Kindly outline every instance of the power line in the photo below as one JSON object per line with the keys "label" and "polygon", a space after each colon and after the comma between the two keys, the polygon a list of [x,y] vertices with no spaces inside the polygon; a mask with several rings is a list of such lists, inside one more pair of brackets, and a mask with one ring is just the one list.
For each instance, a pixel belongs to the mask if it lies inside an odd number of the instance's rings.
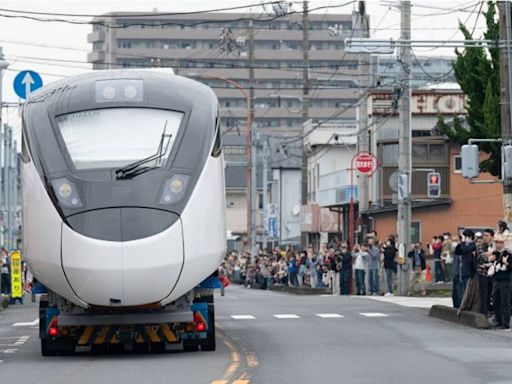
{"label": "power line", "polygon": [[[240,17],[222,20],[204,20],[191,23],[186,23],[173,21],[169,21],[153,23],[145,23],[141,22],[133,23],[125,23],[121,24],[117,23],[110,23],[98,20],[88,21],[74,20],[55,18],[49,19],[26,15],[21,14],[9,15],[4,13],[0,13],[0,18],[26,19],[34,21],[47,23],[52,22],[64,23],[76,25],[95,25],[113,29],[124,29],[130,26],[158,27],[174,25],[178,26],[187,27],[209,24],[217,24],[222,23],[226,24],[240,22],[248,22],[252,20],[254,22],[267,22],[276,20],[283,17],[301,13],[301,11],[292,11],[288,12],[284,12],[269,18]],[[312,9],[309,11],[315,11],[319,10],[345,7],[356,2],[356,0],[352,0],[342,4],[327,6],[320,6]],[[129,16],[119,15],[106,15],[103,17],[120,18],[129,18]]]}
{"label": "power line", "polygon": [[[237,10],[276,4],[280,3],[280,1],[270,1],[270,2],[250,4],[250,5],[237,6],[205,10],[180,12],[165,12],[143,13],[139,14],[135,13],[127,13],[125,17],[158,17],[167,16],[190,15],[205,13],[210,13]],[[14,9],[0,8],[0,12],[7,12],[21,14],[25,14],[47,16],[55,16],[59,17],[63,16],[72,17],[108,17],[108,15],[94,14],[82,14],[66,13],[44,12],[27,11]]]}
{"label": "power line", "polygon": [[[483,2],[480,3],[480,4],[477,3],[471,12],[463,23],[463,24],[467,24],[472,16],[473,16],[479,4],[480,6],[480,7],[478,11],[476,20],[474,26],[475,29],[478,21],[478,15],[479,15],[481,11],[483,6]],[[441,48],[449,42],[452,41],[457,34],[461,32],[459,28],[458,30],[442,43],[437,47],[421,50],[423,52],[432,51],[436,49]],[[423,68],[420,69],[424,72]],[[473,34],[474,32],[474,28],[472,33]],[[453,72],[453,68],[452,66],[452,70]]]}

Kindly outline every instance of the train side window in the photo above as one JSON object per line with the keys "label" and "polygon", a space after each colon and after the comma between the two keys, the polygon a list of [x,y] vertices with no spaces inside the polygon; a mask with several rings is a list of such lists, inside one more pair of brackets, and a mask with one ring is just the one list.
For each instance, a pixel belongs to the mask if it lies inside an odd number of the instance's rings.
{"label": "train side window", "polygon": [[217,116],[216,121],[216,127],[215,138],[213,147],[211,155],[213,157],[219,157],[222,152],[221,137],[220,120],[219,116]]}
{"label": "train side window", "polygon": [[21,158],[24,163],[28,163],[30,162],[30,158],[28,148],[26,143],[26,139],[24,134],[22,132],[22,138],[21,136],[22,143],[22,147]]}

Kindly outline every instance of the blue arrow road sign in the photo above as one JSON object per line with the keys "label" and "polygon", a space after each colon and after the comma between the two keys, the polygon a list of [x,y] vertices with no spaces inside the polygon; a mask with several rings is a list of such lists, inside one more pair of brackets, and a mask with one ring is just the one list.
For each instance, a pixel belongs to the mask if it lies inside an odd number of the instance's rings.
{"label": "blue arrow road sign", "polygon": [[37,73],[30,70],[26,70],[21,72],[15,77],[13,85],[15,93],[22,99],[27,99],[30,95],[30,93],[40,88],[43,84],[41,76]]}

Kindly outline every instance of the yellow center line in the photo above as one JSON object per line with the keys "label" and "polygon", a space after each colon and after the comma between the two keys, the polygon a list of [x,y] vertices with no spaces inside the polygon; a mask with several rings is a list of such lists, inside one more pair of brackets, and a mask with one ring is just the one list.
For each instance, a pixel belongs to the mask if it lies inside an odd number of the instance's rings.
{"label": "yellow center line", "polygon": [[226,370],[223,376],[223,380],[227,380],[239,369],[240,363],[240,355],[236,350],[235,346],[227,340],[225,338],[223,341],[224,343],[228,348],[231,352],[230,357],[231,355],[231,362],[227,369]]}
{"label": "yellow center line", "polygon": [[[254,352],[248,352],[244,346],[240,345],[238,346],[244,356],[246,364],[245,368],[238,378],[235,379],[232,377],[240,368],[241,361],[242,357],[234,343],[230,340],[228,336],[221,334],[222,341],[230,352],[230,363],[223,375],[221,380],[212,381],[211,384],[250,384],[248,368],[254,368],[259,366],[259,362]],[[220,329],[221,328],[216,322],[216,327]]]}

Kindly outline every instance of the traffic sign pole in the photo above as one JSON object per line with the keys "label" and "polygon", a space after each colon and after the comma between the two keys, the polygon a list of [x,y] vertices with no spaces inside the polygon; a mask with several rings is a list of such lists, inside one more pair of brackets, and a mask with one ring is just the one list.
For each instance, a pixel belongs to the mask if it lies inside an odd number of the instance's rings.
{"label": "traffic sign pole", "polygon": [[[351,189],[349,211],[349,240],[351,248],[355,242],[355,216],[354,185],[354,171],[356,170],[367,177],[371,177],[375,172],[377,168],[377,159],[372,153],[365,151],[356,154],[352,157],[350,170],[351,174]],[[358,189],[358,197],[360,197],[360,192]]]}

